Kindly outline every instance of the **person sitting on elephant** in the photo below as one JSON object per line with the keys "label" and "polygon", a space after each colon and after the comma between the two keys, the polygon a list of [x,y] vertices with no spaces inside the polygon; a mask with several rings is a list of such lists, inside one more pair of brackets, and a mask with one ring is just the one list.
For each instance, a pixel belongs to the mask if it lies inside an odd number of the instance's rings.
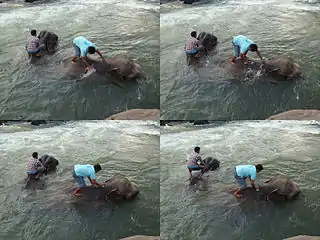
{"label": "person sitting on elephant", "polygon": [[262,61],[262,57],[258,49],[258,47],[253,41],[242,35],[238,35],[233,38],[232,43],[234,47],[234,55],[231,61],[231,63],[235,63],[235,60],[240,57],[244,62],[244,64],[248,64],[248,62],[246,56],[249,50],[252,52],[254,52],[254,50]]}
{"label": "person sitting on elephant", "polygon": [[188,171],[189,169],[190,178],[192,178],[192,171],[196,171],[201,170],[201,172],[200,179],[204,173],[204,164],[200,155],[200,147],[195,147],[193,153],[190,155],[189,160],[187,165]]}
{"label": "person sitting on elephant", "polygon": [[26,46],[26,49],[29,55],[36,55],[38,57],[40,56],[39,39],[36,35],[36,30],[31,30],[31,36],[28,38]]}
{"label": "person sitting on elephant", "polygon": [[185,51],[187,55],[191,55],[197,57],[199,57],[199,50],[203,48],[199,43],[199,40],[197,38],[197,33],[196,31],[192,31],[191,33],[191,37],[190,37],[185,45]]}
{"label": "person sitting on elephant", "polygon": [[28,177],[34,177],[34,179],[39,179],[40,174],[45,170],[45,168],[42,163],[38,160],[38,153],[36,152],[34,152],[29,160],[27,167],[27,171]]}
{"label": "person sitting on elephant", "polygon": [[240,198],[240,195],[238,194],[240,190],[247,187],[246,179],[249,178],[251,186],[257,191],[259,191],[259,186],[256,187],[254,182],[255,182],[256,177],[256,173],[258,173],[262,171],[263,170],[263,166],[260,164],[256,164],[258,165],[239,165],[235,167],[234,172],[234,177],[240,186],[234,193],[234,195],[238,198]]}
{"label": "person sitting on elephant", "polygon": [[81,36],[77,36],[79,37],[74,38],[73,43],[75,51],[75,55],[72,59],[71,61],[74,63],[76,63],[76,61],[79,57],[81,59],[88,68],[89,69],[93,68],[93,67],[89,65],[86,59],[87,58],[87,54],[93,54],[97,52],[98,54],[102,59],[105,63],[105,60],[102,54],[99,50],[96,45],[93,44],[93,43]]}
{"label": "person sitting on elephant", "polygon": [[74,165],[73,169],[72,174],[76,181],[78,185],[77,189],[75,190],[73,194],[76,196],[82,196],[79,193],[82,187],[85,187],[86,185],[84,178],[87,177],[92,185],[95,185],[101,187],[106,186],[103,184],[101,184],[96,181],[96,173],[102,169],[100,165],[101,164],[89,165],[91,164],[83,165],[79,165]]}

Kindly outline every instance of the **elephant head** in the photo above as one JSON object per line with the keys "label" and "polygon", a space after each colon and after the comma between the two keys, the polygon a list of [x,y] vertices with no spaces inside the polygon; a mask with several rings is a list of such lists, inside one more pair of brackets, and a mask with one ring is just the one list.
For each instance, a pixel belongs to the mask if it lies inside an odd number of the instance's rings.
{"label": "elephant head", "polygon": [[50,54],[52,54],[56,52],[56,50],[58,43],[58,36],[54,33],[50,32],[43,30],[45,31],[41,31],[38,37],[39,39],[39,43],[41,50],[46,52]]}
{"label": "elephant head", "polygon": [[220,167],[220,161],[214,158],[210,157],[205,157],[207,158],[203,159],[204,166],[204,170],[205,172],[209,171],[213,171]]}
{"label": "elephant head", "polygon": [[40,161],[46,169],[44,172],[44,174],[48,174],[52,173],[56,171],[58,164],[59,166],[59,161],[55,158],[52,156],[45,154],[46,155],[42,155],[40,159],[39,158]]}
{"label": "elephant head", "polygon": [[272,58],[264,60],[262,66],[261,64],[261,69],[265,75],[268,75],[276,77],[282,77],[285,79],[291,79],[299,77],[301,74],[300,70],[300,66],[296,63],[294,62],[293,58],[285,56],[277,56]]}
{"label": "elephant head", "polygon": [[201,44],[204,48],[204,52],[207,54],[208,54],[216,48],[217,44],[217,37],[212,34],[205,32],[200,32],[200,33],[197,38],[199,40],[200,46]]}

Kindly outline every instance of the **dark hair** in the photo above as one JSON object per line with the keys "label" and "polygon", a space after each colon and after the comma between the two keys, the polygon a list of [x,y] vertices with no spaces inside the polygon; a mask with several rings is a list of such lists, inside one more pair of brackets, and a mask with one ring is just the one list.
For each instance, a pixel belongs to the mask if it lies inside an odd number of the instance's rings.
{"label": "dark hair", "polygon": [[256,44],[252,44],[249,46],[249,50],[252,51],[257,51],[258,48]]}
{"label": "dark hair", "polygon": [[191,37],[195,37],[196,39],[197,35],[197,32],[196,31],[192,31],[191,33]]}
{"label": "dark hair", "polygon": [[91,47],[88,47],[88,50],[89,54],[93,54],[97,51],[96,50],[93,46],[89,46]]}
{"label": "dark hair", "polygon": [[195,153],[196,151],[198,154],[200,150],[200,146],[199,148],[198,146],[194,148]]}
{"label": "dark hair", "polygon": [[30,32],[32,36],[36,36],[36,30],[31,30],[31,32]]}
{"label": "dark hair", "polygon": [[263,170],[263,166],[260,164],[258,164],[254,167],[256,167],[257,172],[259,172]]}
{"label": "dark hair", "polygon": [[32,155],[33,158],[38,158],[38,152],[33,152]]}
{"label": "dark hair", "polygon": [[102,170],[101,165],[99,164],[95,164],[94,166],[95,172],[99,172],[98,171]]}

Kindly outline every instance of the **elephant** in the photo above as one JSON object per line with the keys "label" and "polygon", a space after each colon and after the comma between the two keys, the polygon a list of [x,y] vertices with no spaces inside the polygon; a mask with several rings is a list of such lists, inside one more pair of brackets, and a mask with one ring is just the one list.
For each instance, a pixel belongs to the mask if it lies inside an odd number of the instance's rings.
{"label": "elephant", "polygon": [[210,33],[204,32],[200,32],[197,38],[199,42],[199,46],[201,46],[201,48],[199,51],[200,57],[195,57],[195,55],[193,55],[187,54],[187,61],[188,65],[190,65],[198,63],[201,57],[207,56],[213,53],[216,48],[217,44],[218,44],[218,40],[216,36]]}
{"label": "elephant", "polygon": [[300,67],[291,57],[283,56],[276,56],[262,61],[248,60],[248,64],[246,65],[243,60],[239,59],[233,64],[229,60],[225,60],[220,63],[219,67],[223,68],[237,77],[243,78],[244,77],[249,77],[251,78],[259,72],[261,73],[259,74],[265,76],[269,76],[277,81],[286,81],[295,79],[301,76]]}
{"label": "elephant", "polygon": [[134,183],[130,182],[127,178],[119,174],[117,174],[110,179],[105,182],[105,186],[103,187],[87,186],[80,189],[79,193],[82,194],[81,199],[90,201],[95,200],[102,201],[109,200],[112,202],[119,202],[125,200],[133,200],[139,193],[139,191]]}
{"label": "elephant", "polygon": [[293,109],[295,110],[291,110],[274,115],[271,116],[266,119],[268,120],[313,120],[320,121],[320,110],[314,109]]}
{"label": "elephant", "polygon": [[45,154],[40,157],[39,160],[43,165],[45,168],[45,169],[40,176],[40,179],[37,180],[33,178],[28,176],[26,180],[25,188],[30,189],[45,189],[46,187],[46,183],[42,176],[56,172],[57,166],[59,165],[59,161],[55,158],[52,156]]}
{"label": "elephant", "polygon": [[[202,171],[203,172],[213,171],[219,168],[220,166],[220,161],[214,158],[210,157],[207,157],[203,159],[204,167]],[[200,172],[193,175],[190,180],[189,185],[190,186],[194,185],[200,182],[200,181],[204,181],[200,178]]]}
{"label": "elephant", "polygon": [[301,191],[298,184],[290,179],[286,176],[282,175],[278,175],[264,182],[260,187],[258,193],[254,188],[250,187],[245,188],[240,190],[239,193],[245,200],[264,201],[270,201],[276,203],[290,201],[292,200],[301,193]]}
{"label": "elephant", "polygon": [[129,110],[112,115],[105,119],[106,120],[158,120],[159,122],[160,116],[160,110],[158,109],[133,109]]}
{"label": "elephant", "polygon": [[160,240],[160,236],[150,236],[140,235],[137,235],[133,236],[120,239],[121,240]]}
{"label": "elephant", "polygon": [[[125,80],[136,80],[141,74],[141,69],[140,65],[136,63],[128,57],[119,55],[112,58],[105,59],[105,63],[101,60],[96,59],[89,57],[88,58],[87,62],[94,67],[97,71],[92,75],[97,74],[103,76],[105,76],[112,73],[120,77]],[[66,75],[73,76],[78,76],[85,73],[86,67],[84,63],[79,58],[76,63],[72,63],[71,60],[73,58],[67,58],[62,61],[61,66],[62,70],[68,74]]]}
{"label": "elephant", "polygon": [[30,63],[34,63],[41,58],[44,54],[53,55],[56,51],[57,45],[58,47],[58,42],[59,38],[58,37],[55,33],[44,30],[39,33],[38,38],[39,40],[40,56],[36,56],[35,54],[29,55],[30,59]]}
{"label": "elephant", "polygon": [[288,238],[282,239],[285,240],[320,240],[320,236],[311,236],[303,235],[299,235],[297,236],[296,236]]}

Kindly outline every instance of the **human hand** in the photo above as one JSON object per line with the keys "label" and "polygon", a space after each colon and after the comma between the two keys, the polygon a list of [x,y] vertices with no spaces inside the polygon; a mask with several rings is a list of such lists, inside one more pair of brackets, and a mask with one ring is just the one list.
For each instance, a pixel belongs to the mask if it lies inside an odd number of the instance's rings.
{"label": "human hand", "polygon": [[247,65],[248,65],[248,61],[245,61],[244,64]]}

